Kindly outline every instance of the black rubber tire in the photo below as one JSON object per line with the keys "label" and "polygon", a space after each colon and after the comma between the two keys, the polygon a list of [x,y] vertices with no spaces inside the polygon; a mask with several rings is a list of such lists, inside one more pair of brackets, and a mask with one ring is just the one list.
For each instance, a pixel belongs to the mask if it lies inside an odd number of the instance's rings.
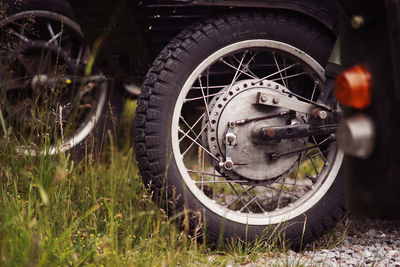
{"label": "black rubber tire", "polygon": [[[325,67],[335,37],[326,30],[308,22],[299,17],[282,14],[249,14],[245,13],[213,19],[197,24],[178,35],[161,53],[152,66],[148,73],[139,98],[136,112],[135,131],[135,145],[138,164],[144,183],[154,192],[156,199],[162,203],[163,207],[170,210],[181,211],[186,207],[192,211],[199,211],[203,213],[207,242],[214,243],[221,238],[238,237],[243,240],[252,241],[263,232],[268,225],[258,226],[241,224],[227,220],[215,214],[200,203],[186,186],[179,172],[171,150],[170,129],[175,102],[183,85],[196,66],[215,51],[232,43],[249,39],[264,38],[284,42],[296,47],[309,54]],[[330,189],[316,205],[309,209],[306,213],[287,222],[285,230],[282,234],[293,248],[297,248],[316,239],[335,226],[340,219],[345,215],[343,183],[341,171]],[[192,218],[190,222],[193,228],[197,220]],[[278,225],[272,225],[271,229]]]}
{"label": "black rubber tire", "polygon": [[[106,82],[107,83],[106,96],[106,102],[102,111],[102,113],[89,135],[83,140],[68,151],[73,159],[81,160],[92,153],[97,154],[102,151],[108,142],[109,138],[109,131],[113,136],[118,126],[119,119],[122,113],[124,104],[123,97],[120,90],[116,90],[122,87],[122,85],[120,81],[111,80]],[[17,15],[27,11],[47,11],[51,12],[61,20],[65,17],[69,19],[74,23],[76,28],[80,31],[80,27],[77,23],[70,2],[65,0],[29,0],[22,4],[16,1],[8,0],[4,2],[7,8],[6,12],[7,16]],[[101,73],[97,66],[94,66],[92,71]]]}

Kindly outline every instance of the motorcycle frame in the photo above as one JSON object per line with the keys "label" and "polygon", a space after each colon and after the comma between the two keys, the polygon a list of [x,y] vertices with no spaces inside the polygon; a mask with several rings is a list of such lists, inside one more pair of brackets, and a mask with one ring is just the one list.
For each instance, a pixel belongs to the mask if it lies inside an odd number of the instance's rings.
{"label": "motorcycle frame", "polygon": [[336,1],[324,0],[320,1],[314,0],[268,0],[264,1],[258,0],[153,0],[140,1],[136,0],[131,1],[121,0],[116,2],[108,0],[90,1],[70,0],[72,7],[86,37],[91,45],[97,39],[104,34],[104,29],[111,28],[110,34],[106,38],[102,45],[102,51],[99,55],[98,62],[102,62],[102,69],[107,73],[115,75],[126,83],[144,77],[154,60],[164,47],[182,30],[194,23],[203,19],[236,12],[264,12],[268,11],[292,13],[321,26],[335,36],[337,34],[339,11]]}

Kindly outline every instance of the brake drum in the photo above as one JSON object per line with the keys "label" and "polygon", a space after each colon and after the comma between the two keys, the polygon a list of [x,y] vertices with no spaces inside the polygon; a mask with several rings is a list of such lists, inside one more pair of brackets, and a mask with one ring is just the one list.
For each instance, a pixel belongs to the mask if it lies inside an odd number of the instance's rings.
{"label": "brake drum", "polygon": [[[209,121],[205,119],[202,124],[209,123],[206,134],[203,135],[202,139],[213,155],[218,158],[224,159],[228,156],[232,159],[234,166],[232,170],[223,169],[219,170],[234,179],[247,179],[259,181],[263,181],[273,179],[288,173],[294,168],[296,163],[299,158],[299,154],[287,155],[274,160],[270,155],[274,153],[281,154],[305,148],[307,142],[307,138],[301,138],[266,141],[261,139],[258,135],[259,130],[263,127],[270,126],[280,126],[289,125],[303,120],[297,112],[294,117],[289,114],[266,119],[261,119],[246,123],[236,125],[230,132],[235,134],[236,140],[230,150],[229,155],[226,155],[226,135],[228,131],[228,123],[232,121],[237,121],[256,118],[280,113],[288,110],[283,108],[261,105],[257,104],[257,94],[267,90],[284,95],[283,90],[289,90],[275,82],[269,81],[265,81],[255,84],[253,80],[245,80],[234,84],[231,88],[227,87],[223,89],[223,93],[213,98],[209,105]],[[215,167],[220,167],[214,159],[213,163]]]}

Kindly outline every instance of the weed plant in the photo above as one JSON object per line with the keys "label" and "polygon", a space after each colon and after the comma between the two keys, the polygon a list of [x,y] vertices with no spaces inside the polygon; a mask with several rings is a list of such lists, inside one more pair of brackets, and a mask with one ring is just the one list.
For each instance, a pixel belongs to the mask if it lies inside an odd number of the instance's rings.
{"label": "weed plant", "polygon": [[119,137],[112,138],[108,150],[97,156],[89,152],[81,162],[71,160],[67,154],[60,154],[56,156],[43,155],[36,157],[16,154],[12,144],[0,147],[0,266],[22,266],[26,265],[43,266],[89,265],[98,266],[138,266],[223,264],[227,262],[250,262],[262,253],[271,255],[282,252],[277,242],[257,242],[253,245],[239,240],[233,240],[218,250],[212,250],[203,243],[199,243],[177,228],[174,221],[179,215],[168,218],[164,210],[160,209],[153,203],[152,198],[139,176],[129,131],[135,102],[129,102],[122,118]]}

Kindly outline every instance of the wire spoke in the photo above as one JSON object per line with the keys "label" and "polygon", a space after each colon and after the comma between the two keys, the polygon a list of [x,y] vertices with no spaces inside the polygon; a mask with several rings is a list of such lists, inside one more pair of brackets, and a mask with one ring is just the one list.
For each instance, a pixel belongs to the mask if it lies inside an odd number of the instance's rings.
{"label": "wire spoke", "polygon": [[[247,183],[247,181],[239,180],[227,180],[223,181],[211,180],[207,180],[205,181],[195,181],[196,184],[215,184],[232,183],[245,183],[243,184]],[[217,176],[215,177],[219,177],[226,178],[222,176]],[[209,173],[208,175],[210,175]]]}
{"label": "wire spoke", "polygon": [[304,152],[302,152],[300,156],[300,157],[297,170],[295,176],[294,181],[295,179],[292,192],[292,196],[290,201],[292,202],[293,200],[294,191],[296,187],[298,176],[299,171],[300,169],[300,165],[302,161],[304,154]]}
{"label": "wire spoke", "polygon": [[319,143],[316,144],[317,146],[318,147],[330,140],[332,139],[332,136],[331,135],[327,137]]}
{"label": "wire spoke", "polygon": [[188,98],[184,100],[184,103],[192,101],[200,100],[204,98],[207,98],[209,100],[210,97],[212,97],[223,94],[225,92],[217,92],[219,93],[209,94],[207,95],[203,97],[204,96],[192,98]]}
{"label": "wire spoke", "polygon": [[25,42],[30,42],[31,40],[22,34],[16,32],[12,29],[10,29],[10,33],[14,35],[20,39],[21,40]]}
{"label": "wire spoke", "polygon": [[[280,200],[283,187],[283,186],[285,183],[286,177],[283,178],[284,177],[281,177],[279,178],[275,181],[273,182],[276,183],[281,184],[281,186],[279,190],[278,197],[278,202],[277,204],[279,208],[279,206]],[[279,183],[282,178],[284,179],[283,180],[283,182],[281,183]]]}
{"label": "wire spoke", "polygon": [[[283,181],[284,182],[279,182],[275,184],[281,185],[285,185],[292,186],[296,185],[294,183],[290,183]],[[312,188],[308,185],[306,185],[296,184],[297,187],[301,187],[309,189],[310,189]]]}
{"label": "wire spoke", "polygon": [[[278,189],[272,186],[268,185],[264,186],[268,188],[279,192],[280,191],[283,193],[290,195],[293,193],[285,190]],[[300,198],[302,197],[296,194],[294,194],[292,195],[299,199]]]}
{"label": "wire spoke", "polygon": [[[213,185],[213,199],[215,199],[215,194],[216,184],[215,182]],[[213,173],[213,175],[214,173],[213,178],[214,183],[216,180],[216,173],[215,175],[216,171],[214,167]]]}
{"label": "wire spoke", "polygon": [[211,129],[210,119],[209,117],[210,115],[210,113],[207,100],[204,94],[203,85],[202,87],[201,75],[198,79],[200,87],[202,88],[201,91],[204,103],[204,105],[206,110],[207,120],[208,118],[208,123]]}
{"label": "wire spoke", "polygon": [[282,72],[292,68],[298,65],[299,64],[295,63],[285,68],[273,73],[266,76],[260,79],[255,82],[256,83],[263,81],[269,78],[281,73]]}
{"label": "wire spoke", "polygon": [[[283,79],[287,80],[288,79],[299,76],[307,74],[306,72],[300,72],[302,73],[292,74],[294,75],[283,76]],[[271,79],[270,81],[277,81],[282,79],[282,77],[280,78]],[[286,84],[285,86],[287,88],[288,88]]]}
{"label": "wire spoke", "polygon": [[206,124],[197,136],[196,136],[194,140],[190,138],[187,134],[187,137],[193,141],[191,145],[189,145],[189,146],[182,154],[182,156],[185,156],[186,154],[197,141],[202,134],[205,130],[207,127],[207,126]]}
{"label": "wire spoke", "polygon": [[[227,62],[223,59],[221,59],[221,63],[222,62],[233,69],[240,72],[240,73],[245,75],[253,79],[259,79],[255,74],[251,72],[249,68],[249,65],[256,55],[255,53],[248,62],[248,63],[243,65],[245,66],[241,69],[239,69],[232,64],[231,64]],[[240,64],[239,66],[240,68],[241,62],[235,56],[231,56]],[[240,74],[239,76],[236,78],[239,78]]]}
{"label": "wire spoke", "polygon": [[[319,146],[317,147],[319,154],[323,160],[325,164],[327,161],[328,160],[324,157],[322,152]],[[312,137],[314,144],[317,144],[317,142],[314,136],[312,136]]]}
{"label": "wire spoke", "polygon": [[[204,150],[201,150],[201,155],[202,153],[201,158],[202,156],[201,161],[202,161],[201,166],[201,179],[203,183],[204,181],[204,174],[203,174],[205,170],[205,155]],[[204,185],[202,182],[201,186],[201,190],[203,190],[203,185]]]}
{"label": "wire spoke", "polygon": [[316,80],[314,83],[314,86],[312,94],[310,100],[313,101],[314,101],[314,97],[316,89],[318,85],[318,83]]}
{"label": "wire spoke", "polygon": [[[182,130],[179,127],[178,131],[185,135],[187,137],[191,140],[194,142],[192,143],[194,143],[201,148],[206,152],[213,158],[217,161],[219,162],[220,160],[216,157],[209,151],[194,139],[188,135]],[[184,156],[183,153],[182,156]]]}
{"label": "wire spoke", "polygon": [[[255,77],[257,79],[259,79],[259,77],[250,70],[249,66],[252,60],[253,61],[255,62],[255,58],[258,53],[259,52],[254,52],[253,56],[252,57],[248,62],[243,69],[246,72],[244,73],[248,73]],[[240,62],[233,54],[232,56],[238,64]]]}
{"label": "wire spoke", "polygon": [[[203,113],[199,118],[191,127],[187,124],[182,115],[180,117],[189,128],[189,130],[185,133],[189,133],[191,130],[193,133],[193,128],[202,120],[205,115],[205,113]],[[180,139],[179,140],[180,143],[182,141],[184,137],[183,137]],[[196,133],[195,134],[196,136]]]}
{"label": "wire spoke", "polygon": [[247,208],[248,204],[249,205],[261,195],[265,193],[266,192],[268,188],[266,188],[261,192],[259,193],[248,202],[247,203],[245,206],[240,209],[241,212],[242,210],[243,212],[244,208]]}
{"label": "wire spoke", "polygon": [[[330,148],[328,146],[328,148],[322,151],[321,150],[314,154],[310,155],[311,158],[313,158],[317,156],[321,156],[322,157],[321,154],[321,153],[325,153],[329,152]],[[321,159],[323,159],[326,164],[326,160],[325,162],[324,158]]]}
{"label": "wire spoke", "polygon": [[75,65],[78,66],[81,61],[83,53],[83,49],[85,49],[81,46],[78,53],[78,56],[77,56]]}
{"label": "wire spoke", "polygon": [[180,118],[189,129],[189,131],[187,133],[190,131],[191,132],[196,136],[197,135],[196,132],[194,132],[193,128],[195,125],[191,127],[186,121],[183,116],[180,116]]}
{"label": "wire spoke", "polygon": [[[227,178],[225,176],[213,174],[199,171],[193,170],[192,169],[188,169],[186,170],[190,173],[194,173],[201,174],[207,176],[214,176],[223,178]],[[208,181],[205,181],[205,183],[208,183]],[[199,183],[201,182],[197,182],[195,183]],[[214,182],[212,181],[211,181],[209,182]]]}
{"label": "wire spoke", "polygon": [[[230,186],[233,190],[238,196],[240,200],[240,201],[244,206],[245,208],[246,206],[247,211],[251,213],[250,209],[248,208],[247,207],[246,203],[245,203],[237,191],[230,182],[229,184]],[[247,192],[249,195],[248,191],[244,191]],[[239,210],[242,211],[242,210],[243,209]]]}
{"label": "wire spoke", "polygon": [[239,71],[241,73],[253,79],[256,79],[256,76],[254,76],[244,71],[240,70],[239,70],[234,66],[231,64],[227,62],[223,59],[221,59],[221,62],[234,69]]}
{"label": "wire spoke", "polygon": [[[237,194],[236,198],[232,200],[227,204],[226,203],[225,207],[229,207],[231,205],[239,199],[240,199],[242,195],[246,193],[246,192],[251,190],[255,187],[253,186],[251,186],[251,187],[247,189],[239,194],[237,192]],[[230,186],[232,187],[231,183]],[[237,191],[235,190],[234,190],[235,192]]]}
{"label": "wire spoke", "polygon": [[55,41],[55,42],[57,46],[57,40],[56,42],[57,38],[59,38],[61,36],[62,32],[60,32],[58,33],[52,37],[48,42],[47,40],[47,44],[49,44]]}
{"label": "wire spoke", "polygon": [[[229,84],[227,85],[220,85],[212,86],[208,86],[209,89],[217,89],[224,88],[229,86]],[[202,87],[198,86],[194,86],[190,88],[193,89],[197,89],[195,90],[202,89]]]}
{"label": "wire spoke", "polygon": [[288,88],[288,87],[285,80],[284,79],[278,63],[276,57],[275,52],[272,53],[274,60],[274,61],[279,72],[280,77],[284,86],[287,88]]}
{"label": "wire spoke", "polygon": [[[262,206],[261,206],[257,200],[254,201],[259,208],[265,213],[266,212]],[[251,194],[247,191],[246,192],[251,198]],[[246,189],[242,186],[244,185],[240,185],[244,190]]]}
{"label": "wire spoke", "polygon": [[311,163],[316,173],[317,177],[319,177],[319,172],[315,165],[314,161],[312,159],[309,155],[308,153],[307,156]]}
{"label": "wire spoke", "polygon": [[233,86],[233,85],[239,77],[240,75],[239,73],[245,57],[247,53],[247,51],[244,51],[243,54],[242,59],[241,57],[240,63],[237,69],[236,68],[236,72],[229,87],[225,92],[224,96],[222,97],[226,98],[228,94],[231,90]]}
{"label": "wire spoke", "polygon": [[52,38],[49,40],[49,43],[51,43],[50,40],[54,39],[55,42],[54,42],[57,46],[58,44],[58,43],[56,39],[57,39],[56,34],[55,36],[54,31],[50,23],[47,23],[47,27],[50,34]]}

